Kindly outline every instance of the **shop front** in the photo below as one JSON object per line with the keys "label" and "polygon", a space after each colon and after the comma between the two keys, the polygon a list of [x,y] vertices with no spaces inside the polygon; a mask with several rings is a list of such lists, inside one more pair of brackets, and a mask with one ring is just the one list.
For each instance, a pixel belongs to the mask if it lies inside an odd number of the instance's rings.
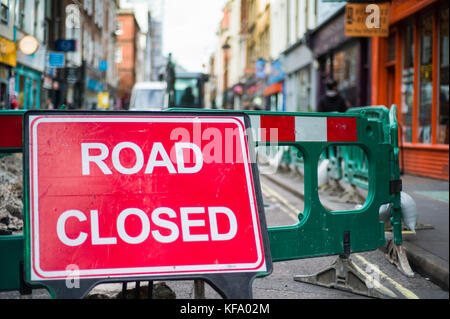
{"label": "shop front", "polygon": [[364,106],[368,105],[370,92],[369,75],[369,52],[370,42],[369,38],[357,37],[349,37],[345,36],[345,8],[342,8],[316,29],[312,31],[309,37],[309,44],[314,54],[314,58],[318,61],[316,107],[319,102],[321,97],[325,95],[327,79],[331,78],[337,81],[338,85],[338,90],[346,101],[348,107]]}
{"label": "shop front", "polygon": [[15,84],[16,85],[15,89],[18,94],[17,98],[18,104],[18,109],[39,109],[41,104],[40,98],[41,78],[41,72],[35,70],[27,67],[23,65],[18,64],[15,70],[16,75]]}
{"label": "shop front", "polygon": [[419,2],[412,0],[391,4],[390,33],[389,38],[374,38],[372,46],[372,104],[391,105],[395,103],[398,107],[398,118],[400,126],[401,155],[401,163],[403,171],[410,174],[445,180],[449,180],[449,19],[449,5],[447,1],[428,0]]}

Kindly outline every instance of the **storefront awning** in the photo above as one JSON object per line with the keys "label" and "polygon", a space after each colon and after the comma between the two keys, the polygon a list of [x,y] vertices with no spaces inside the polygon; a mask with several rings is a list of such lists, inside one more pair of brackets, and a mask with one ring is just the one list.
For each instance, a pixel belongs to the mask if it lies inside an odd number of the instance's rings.
{"label": "storefront awning", "polygon": [[264,96],[270,96],[270,95],[282,92],[283,88],[282,82],[277,82],[269,86],[264,89]]}

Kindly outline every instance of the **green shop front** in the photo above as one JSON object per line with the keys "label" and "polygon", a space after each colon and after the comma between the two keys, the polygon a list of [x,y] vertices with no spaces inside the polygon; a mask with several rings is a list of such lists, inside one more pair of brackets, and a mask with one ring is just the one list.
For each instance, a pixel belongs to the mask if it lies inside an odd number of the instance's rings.
{"label": "green shop front", "polygon": [[15,80],[16,87],[18,106],[21,109],[33,109],[31,108],[40,109],[40,89],[41,73],[35,70],[29,68],[25,66],[18,64],[16,68],[16,82]]}

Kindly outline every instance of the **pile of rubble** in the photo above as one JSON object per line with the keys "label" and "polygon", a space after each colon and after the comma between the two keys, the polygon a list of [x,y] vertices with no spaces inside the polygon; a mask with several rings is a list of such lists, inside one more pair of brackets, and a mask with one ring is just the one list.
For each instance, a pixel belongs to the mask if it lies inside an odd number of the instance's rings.
{"label": "pile of rubble", "polygon": [[23,195],[22,158],[22,154],[0,154],[0,235],[12,235],[21,234],[23,230],[23,206],[22,199]]}

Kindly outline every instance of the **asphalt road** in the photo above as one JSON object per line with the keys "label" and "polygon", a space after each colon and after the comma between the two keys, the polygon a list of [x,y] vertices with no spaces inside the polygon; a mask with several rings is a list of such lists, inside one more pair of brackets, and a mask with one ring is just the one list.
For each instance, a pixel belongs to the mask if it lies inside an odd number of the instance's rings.
{"label": "asphalt road", "polygon": [[[337,257],[332,256],[274,263],[274,271],[271,276],[255,280],[254,287],[254,294],[256,298],[318,298],[322,299],[337,298],[361,298],[361,296],[336,289],[319,287],[314,285],[292,281],[294,275],[310,275],[328,267]],[[395,298],[404,299],[410,299],[449,298],[449,294],[425,278],[417,274],[412,278],[408,278],[399,272],[395,266],[388,262],[381,249],[369,252],[351,254],[351,258],[358,267],[369,276],[373,275],[378,277],[381,285],[395,294]],[[303,210],[304,204],[302,200],[283,189],[262,176],[260,181],[263,194],[268,227],[296,224],[296,215]],[[275,289],[278,278],[283,280],[285,286],[282,292],[270,296],[269,289],[266,294],[258,289],[263,286],[269,288],[271,283]]]}

